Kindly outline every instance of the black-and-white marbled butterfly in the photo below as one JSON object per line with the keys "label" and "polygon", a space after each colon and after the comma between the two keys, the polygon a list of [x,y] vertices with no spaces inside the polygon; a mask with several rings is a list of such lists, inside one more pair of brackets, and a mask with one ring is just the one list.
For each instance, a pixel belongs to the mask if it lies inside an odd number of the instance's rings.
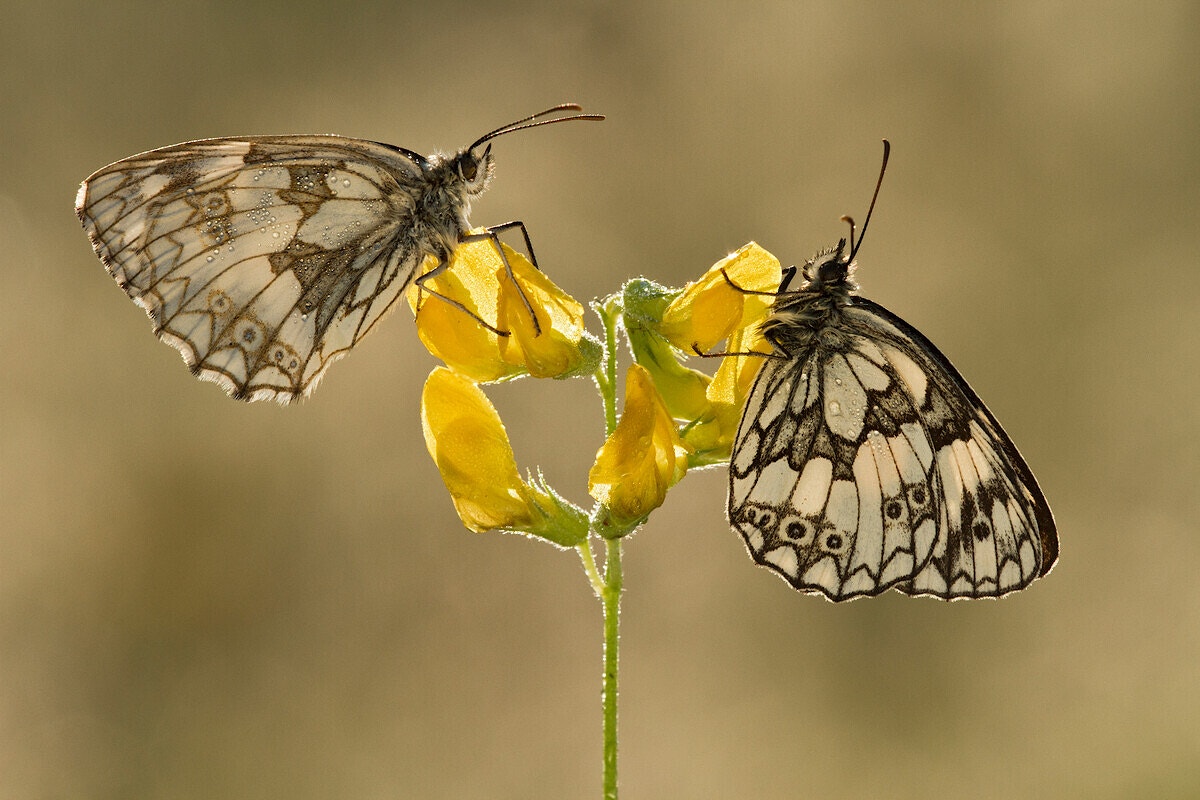
{"label": "black-and-white marbled butterfly", "polygon": [[1054,518],[1034,475],[1000,424],[954,367],[925,336],[881,306],[856,294],[854,230],[851,220],[850,251],[845,240],[804,264],[800,289],[787,290],[796,268],[787,273],[760,333],[774,350],[765,358],[744,408],[731,456],[728,516],[757,562],[774,570],[796,589],[839,601],[895,589],[911,595],[931,595],[946,599],[996,597],[1021,589],[1050,570],[1059,555]]}
{"label": "black-and-white marbled butterfly", "polygon": [[[157,336],[179,351],[197,378],[216,382],[235,399],[288,402],[311,393],[329,365],[357,344],[412,283],[444,269],[456,245],[471,238],[495,238],[497,231],[518,226],[532,255],[528,234],[518,221],[469,234],[469,203],[488,188],[494,169],[490,140],[507,133],[563,121],[603,119],[601,115],[577,114],[540,119],[554,113],[582,111],[577,104],[562,104],[493,130],[456,153],[424,155],[392,145],[331,135],[257,136],[192,141],[146,152],[104,167],[82,182],[75,207],[99,257],[124,291],[150,315]],[[417,274],[428,255],[440,262],[429,273]]]}

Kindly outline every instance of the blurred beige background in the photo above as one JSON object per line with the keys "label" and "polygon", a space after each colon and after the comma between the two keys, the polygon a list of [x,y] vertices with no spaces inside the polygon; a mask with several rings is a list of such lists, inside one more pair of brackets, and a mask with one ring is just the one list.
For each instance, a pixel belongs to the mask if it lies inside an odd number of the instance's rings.
{"label": "blurred beige background", "polygon": [[[860,264],[865,293],[919,327],[954,360],[1022,447],[1058,515],[1063,557],[1051,577],[1007,601],[950,604],[892,596],[840,606],[796,594],[750,560],[724,520],[724,472],[693,473],[626,548],[621,726],[623,798],[1195,797],[1200,794],[1200,436],[1198,432],[1200,17],[1196,3],[1014,2],[970,10],[957,4],[427,3],[91,3],[70,0],[9,6],[0,35],[0,275],[3,291],[0,403],[0,798],[577,798],[599,794],[599,611],[574,554],[516,537],[468,534],[459,524],[420,439],[420,386],[432,365],[402,310],[332,370],[313,399],[297,408],[238,404],[194,378],[101,268],[71,210],[78,181],[107,162],[175,141],[231,134],[333,132],[429,150],[459,147],[490,128],[559,101],[577,100],[609,121],[528,132],[496,141],[497,181],[472,215],[477,225],[525,219],[547,272],[582,300],[608,293],[639,273],[678,286],[751,238],[793,263],[844,235],[840,213],[864,214],[886,135],[894,156]],[[554,485],[580,503],[603,423],[589,384],[525,381],[493,391],[523,466],[541,465]]]}

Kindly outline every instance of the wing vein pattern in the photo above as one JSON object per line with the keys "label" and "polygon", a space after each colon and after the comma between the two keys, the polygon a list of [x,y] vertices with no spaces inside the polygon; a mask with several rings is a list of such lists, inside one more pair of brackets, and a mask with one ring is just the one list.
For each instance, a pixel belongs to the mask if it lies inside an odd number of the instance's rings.
{"label": "wing vein pattern", "polygon": [[1052,516],[1033,475],[1002,428],[957,371],[925,337],[881,306],[853,295],[808,333],[795,335],[804,348],[764,362],[748,398],[730,461],[729,518],[755,560],[775,571],[795,588],[837,601],[878,594],[888,589],[949,599],[1001,596],[1020,589],[1047,572],[1057,557],[1057,539]]}
{"label": "wing vein pattern", "polygon": [[116,163],[97,172],[82,185],[76,208],[100,258],[122,289],[150,315],[157,336],[178,350],[197,377],[217,382],[233,396],[249,400],[272,399],[285,402],[310,393],[331,363],[355,345],[396,302],[428,254],[415,206],[424,178],[415,154],[386,145],[334,136],[290,136],[203,140],[155,150]]}

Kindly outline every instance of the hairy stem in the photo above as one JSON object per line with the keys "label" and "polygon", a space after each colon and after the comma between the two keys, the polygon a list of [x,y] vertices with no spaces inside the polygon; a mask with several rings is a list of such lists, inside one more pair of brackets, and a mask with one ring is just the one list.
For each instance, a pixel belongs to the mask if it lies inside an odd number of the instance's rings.
{"label": "hairy stem", "polygon": [[605,578],[602,599],[604,619],[603,725],[603,796],[605,800],[618,800],[617,745],[618,689],[619,609],[623,581],[621,562],[622,539],[606,539]]}

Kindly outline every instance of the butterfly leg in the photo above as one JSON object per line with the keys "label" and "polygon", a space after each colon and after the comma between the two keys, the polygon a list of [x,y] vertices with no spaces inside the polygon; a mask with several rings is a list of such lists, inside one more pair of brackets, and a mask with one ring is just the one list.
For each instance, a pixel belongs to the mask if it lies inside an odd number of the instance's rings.
{"label": "butterfly leg", "polygon": [[512,221],[498,225],[487,227],[483,233],[475,234],[470,234],[462,238],[462,242],[486,240],[491,241],[503,261],[507,275],[514,285],[533,324],[535,336],[541,336],[541,327],[531,303],[520,284],[516,279],[511,266],[505,254],[499,238],[499,232],[516,227],[521,229],[530,260],[534,267],[540,270],[533,249],[530,236],[525,225],[522,221]]}
{"label": "butterfly leg", "polygon": [[[492,325],[458,301],[425,286],[426,282],[447,269],[449,261],[443,257],[434,268],[416,277],[413,282],[420,292],[425,292],[459,310],[476,321],[487,330],[498,336],[505,337],[509,336],[511,332],[501,330]],[[420,299],[418,299],[418,309],[420,306]]]}
{"label": "butterfly leg", "polygon": [[773,346],[777,349],[772,352],[750,351],[742,351],[736,352],[732,351],[710,352],[705,352],[700,349],[698,342],[693,342],[692,347],[692,351],[696,356],[704,358],[719,358],[741,356],[746,356],[757,357],[767,359],[788,360],[792,358],[792,354],[777,344]]}
{"label": "butterfly leg", "polygon": [[766,359],[789,360],[792,356],[785,351],[773,352],[747,351],[737,351],[705,352],[700,349],[698,343],[694,342],[692,345],[692,351],[696,356],[704,358],[720,358],[742,356],[756,357]]}
{"label": "butterfly leg", "polygon": [[521,230],[527,252],[534,267],[541,271],[532,245],[531,238],[523,221],[517,220],[493,226],[489,226],[486,230],[495,237],[500,232],[514,228],[518,228]]}
{"label": "butterfly leg", "polygon": [[787,292],[787,288],[796,273],[797,268],[793,265],[783,269],[783,278],[777,291],[763,291],[747,289],[734,282],[723,267],[721,273],[726,283],[732,288],[742,294],[774,297],[778,297]]}

